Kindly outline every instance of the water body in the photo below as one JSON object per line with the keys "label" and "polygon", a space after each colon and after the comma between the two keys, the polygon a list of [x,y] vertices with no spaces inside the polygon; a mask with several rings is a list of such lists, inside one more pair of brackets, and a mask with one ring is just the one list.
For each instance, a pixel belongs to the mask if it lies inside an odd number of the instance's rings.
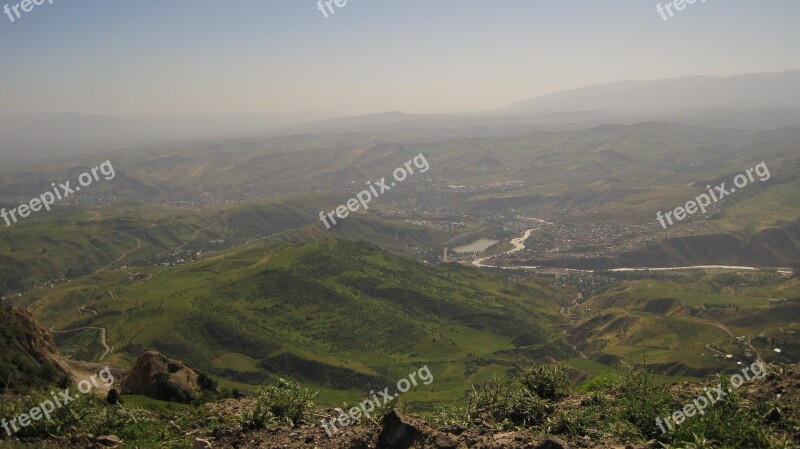
{"label": "water body", "polygon": [[535,229],[529,229],[524,233],[522,237],[516,238],[511,240],[511,244],[515,247],[513,249],[504,253],[482,258],[477,259],[473,260],[472,265],[479,267],[484,267],[495,268],[495,266],[482,263],[486,260],[515,253],[525,249],[524,242],[529,238],[531,234]]}
{"label": "water body", "polygon": [[[712,265],[699,265],[697,266],[669,267],[650,268],[646,267],[628,268],[618,268],[606,270],[585,270],[565,268],[559,268],[567,271],[591,273],[604,271],[617,272],[660,271],[697,270],[718,269],[740,271],[761,271],[774,270],[783,275],[792,275],[793,271],[789,268],[768,268],[744,266]],[[515,253],[521,251],[525,248],[524,242],[529,238],[534,229],[528,229],[522,237],[510,240],[515,249],[502,254],[476,259],[471,262],[473,266],[487,268],[498,268],[506,270],[525,270],[538,269],[557,268],[559,267],[526,266],[510,266],[500,267],[484,263],[484,261],[501,256]]]}
{"label": "water body", "polygon": [[499,240],[495,240],[483,238],[459,247],[453,248],[453,251],[457,253],[465,253],[482,252],[494,245],[500,242]]}

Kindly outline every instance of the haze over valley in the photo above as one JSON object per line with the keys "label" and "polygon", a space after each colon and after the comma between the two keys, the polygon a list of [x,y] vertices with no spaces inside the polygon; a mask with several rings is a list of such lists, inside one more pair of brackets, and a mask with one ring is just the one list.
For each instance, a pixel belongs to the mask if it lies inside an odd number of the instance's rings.
{"label": "haze over valley", "polygon": [[[0,448],[42,447],[607,448],[788,448],[797,446],[800,398],[794,377],[800,357],[800,87],[794,5],[696,4],[665,24],[649,5],[623,8],[613,0],[577,6],[515,2],[466,10],[413,2],[379,6],[351,1],[332,12],[324,4],[244,5],[215,13],[210,2],[164,7],[162,15],[148,19],[139,6],[47,4],[0,26],[4,41],[0,99],[0,386],[4,386],[0,416],[14,425],[0,433]],[[761,367],[767,371],[700,416],[661,421],[712,384]],[[31,419],[56,386],[82,392],[73,404],[54,405],[53,418]],[[387,384],[396,393],[368,418],[366,407]],[[747,46],[730,37],[744,17],[753,17]],[[679,52],[663,43],[682,35],[696,39],[696,46]],[[80,382],[96,372],[113,378],[83,393]],[[484,41],[453,25],[488,27]],[[417,27],[417,34],[400,40],[399,26]],[[463,40],[475,55],[464,55],[454,40]],[[141,42],[122,36],[135,27]],[[192,20],[217,37],[192,29]],[[103,32],[109,41],[86,43]]]}

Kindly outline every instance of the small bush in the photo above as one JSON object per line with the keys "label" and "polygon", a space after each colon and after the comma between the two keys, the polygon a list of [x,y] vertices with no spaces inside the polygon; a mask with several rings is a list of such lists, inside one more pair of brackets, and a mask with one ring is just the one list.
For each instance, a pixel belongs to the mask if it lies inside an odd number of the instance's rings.
{"label": "small bush", "polygon": [[436,407],[433,411],[423,413],[422,416],[425,420],[437,426],[443,427],[455,424],[467,427],[472,424],[473,418],[470,411],[467,407],[451,405]]}
{"label": "small bush", "polygon": [[206,374],[201,372],[198,378],[198,385],[203,391],[214,392],[218,392],[218,386],[216,381],[212,378]]}
{"label": "small bush", "polygon": [[530,391],[536,394],[541,398],[553,401],[568,396],[570,389],[570,385],[565,368],[561,365],[557,364],[537,364],[524,372],[521,376],[521,383]]}
{"label": "small bush", "polygon": [[656,422],[657,418],[666,416],[683,406],[673,397],[666,385],[658,384],[654,381],[653,376],[644,369],[634,369],[622,378],[622,383],[618,391],[618,396],[621,418],[633,425],[647,439],[660,437],[662,433]]}
{"label": "small bush", "polygon": [[698,439],[716,442],[718,447],[743,448],[769,447],[769,435],[759,418],[745,403],[735,390],[730,392],[727,396],[705,409],[704,414],[687,417],[685,421],[660,439],[681,447],[685,444],[697,444]]}
{"label": "small bush", "polygon": [[481,419],[505,427],[518,426],[529,427],[541,423],[550,412],[550,406],[535,393],[526,387],[519,379],[501,379],[494,376],[490,382],[474,389],[470,395],[468,409],[473,419]]}
{"label": "small bush", "polygon": [[600,392],[612,390],[617,390],[623,385],[623,378],[617,374],[611,373],[602,373],[580,384],[578,388],[579,392]]}
{"label": "small bush", "polygon": [[635,426],[620,416],[617,397],[614,391],[606,390],[607,391],[594,392],[583,398],[579,405],[562,408],[559,414],[548,418],[546,432],[559,435],[569,435],[574,438],[588,437],[595,440],[599,440],[613,435],[625,441],[641,441],[641,434]]}
{"label": "small bush", "polygon": [[279,425],[295,426],[305,422],[310,411],[315,407],[314,400],[317,393],[302,387],[297,383],[281,379],[275,384],[260,390],[256,398],[256,404],[254,409],[246,415],[244,424],[252,428],[261,428]]}
{"label": "small bush", "polygon": [[[116,434],[131,447],[168,447],[188,449],[192,447],[192,438],[181,431],[181,428],[196,428],[196,422],[203,422],[212,427],[216,424],[214,419],[207,415],[203,409],[197,409],[174,419],[177,424],[171,424],[163,416],[142,409],[111,405],[105,399],[89,394],[82,394],[70,403],[57,408],[50,416],[49,420],[43,416],[26,427],[22,427],[14,434],[14,438],[25,438],[37,440],[36,447],[47,447],[45,441],[54,437],[61,439],[84,438],[88,435]],[[49,389],[33,391],[17,400],[0,402],[0,416],[15,417],[22,413],[29,413],[32,408],[53,399]],[[5,431],[0,431],[0,440],[7,436]]]}

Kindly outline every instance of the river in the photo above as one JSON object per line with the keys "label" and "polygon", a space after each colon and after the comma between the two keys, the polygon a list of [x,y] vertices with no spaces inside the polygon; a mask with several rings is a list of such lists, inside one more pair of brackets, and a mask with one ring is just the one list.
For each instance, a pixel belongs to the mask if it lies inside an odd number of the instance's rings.
{"label": "river", "polygon": [[[654,267],[618,268],[603,270],[587,270],[555,267],[533,266],[508,266],[500,267],[493,265],[485,264],[484,261],[495,258],[516,253],[525,249],[524,243],[530,236],[535,229],[528,229],[521,237],[513,239],[509,242],[515,247],[512,250],[492,256],[475,259],[471,262],[473,266],[484,268],[497,268],[507,270],[525,270],[554,268],[568,271],[589,273],[600,272],[627,272],[650,271],[666,271],[718,269],[742,271],[765,271],[774,270],[783,275],[792,275],[794,271],[789,268],[769,268],[745,266],[715,265],[682,266],[678,267]],[[553,224],[542,220],[531,218],[542,223]]]}

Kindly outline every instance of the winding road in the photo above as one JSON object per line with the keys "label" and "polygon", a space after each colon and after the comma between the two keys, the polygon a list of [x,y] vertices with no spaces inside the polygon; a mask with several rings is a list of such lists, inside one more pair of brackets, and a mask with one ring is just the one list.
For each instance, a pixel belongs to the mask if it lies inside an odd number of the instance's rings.
{"label": "winding road", "polygon": [[222,218],[211,224],[194,232],[193,236],[188,240],[176,248],[173,252],[176,252],[180,250],[188,244],[196,239],[199,235],[202,232],[209,229],[223,221],[226,221],[226,233],[227,235],[227,216],[224,214],[222,214]]}
{"label": "winding road", "polygon": [[124,253],[118,258],[107,265],[103,267],[99,268],[95,270],[95,274],[102,270],[108,269],[112,266],[126,257],[133,252],[141,249],[142,243],[141,239],[137,238],[137,247],[128,251]]}
{"label": "winding road", "polygon": [[100,342],[105,350],[104,354],[100,357],[99,361],[102,361],[109,353],[113,351],[114,346],[108,346],[106,336],[107,332],[106,328],[98,327],[84,327],[75,329],[59,331],[54,330],[51,326],[50,331],[53,333],[68,333],[80,331],[85,330],[100,330]]}
{"label": "winding road", "polygon": [[[98,313],[96,310],[89,308],[87,308],[85,304],[79,308],[79,312],[80,314],[87,313],[91,313],[95,315],[99,314]],[[113,299],[113,295],[112,293],[112,297]]]}

